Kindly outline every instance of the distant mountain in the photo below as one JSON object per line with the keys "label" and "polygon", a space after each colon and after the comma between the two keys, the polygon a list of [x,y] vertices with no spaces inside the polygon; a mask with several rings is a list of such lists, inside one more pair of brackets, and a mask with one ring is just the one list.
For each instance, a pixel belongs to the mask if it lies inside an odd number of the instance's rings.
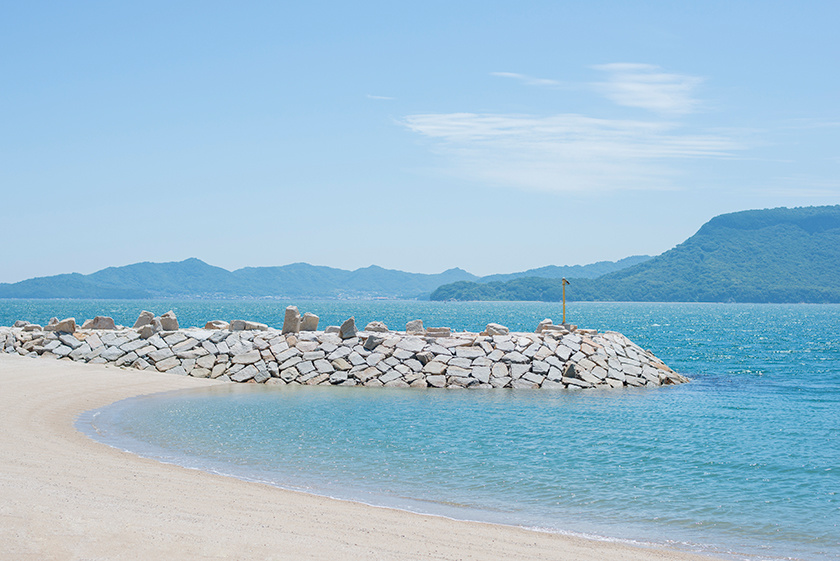
{"label": "distant mountain", "polygon": [[372,266],[351,271],[321,266],[315,266],[304,263],[298,263],[279,267],[244,268],[231,273],[247,287],[248,296],[279,296],[313,298],[417,298],[427,296],[436,288],[442,284],[463,280],[476,280],[477,277],[461,269],[453,268],[438,274],[427,274],[411,273]]}
{"label": "distant mountain", "polygon": [[451,269],[439,274],[418,274],[380,268],[375,266],[351,271],[299,263],[278,267],[243,268],[232,272],[208,264],[198,259],[192,258],[181,262],[159,263],[141,263],[120,267],[111,267],[86,276],[76,273],[31,279],[12,284],[0,284],[0,298],[260,298],[264,297],[285,298],[414,298],[426,296],[440,285],[460,280],[475,280],[479,278],[460,269]]}
{"label": "distant mountain", "polygon": [[[595,279],[572,279],[572,285],[566,289],[569,300],[631,301],[776,302],[840,302],[840,206],[824,206],[743,211],[715,217],[684,243],[650,260]],[[556,301],[562,297],[560,281],[552,279],[520,278],[508,282],[483,284],[465,281],[439,287],[430,297],[434,300],[523,300]]]}
{"label": "distant mountain", "polygon": [[514,273],[489,275],[476,280],[480,283],[505,282],[518,278],[533,277],[556,279],[569,278],[597,278],[609,273],[615,272],[652,259],[652,257],[647,255],[630,256],[617,261],[602,261],[586,265],[562,266],[556,266],[552,265],[540,268]]}
{"label": "distant mountain", "polygon": [[[0,298],[76,298],[129,299],[174,298],[304,298],[347,299],[394,298],[406,299],[425,298],[441,285],[462,281],[485,282],[488,277],[480,278],[461,269],[453,268],[438,274],[409,273],[372,266],[351,271],[302,263],[273,267],[251,267],[230,271],[210,265],[198,259],[192,258],[180,262],[160,263],[145,262],[119,267],[110,267],[86,276],[77,273],[30,279],[12,284],[0,284]],[[578,271],[584,275],[594,275],[628,266],[647,257],[637,256],[617,262],[601,262],[589,265],[569,267],[546,267],[499,277],[514,278],[523,275],[561,277],[569,271]]]}

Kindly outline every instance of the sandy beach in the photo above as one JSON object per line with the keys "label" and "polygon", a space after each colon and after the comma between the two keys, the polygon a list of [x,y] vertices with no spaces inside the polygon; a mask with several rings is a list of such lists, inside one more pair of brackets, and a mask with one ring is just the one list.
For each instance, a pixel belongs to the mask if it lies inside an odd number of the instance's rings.
{"label": "sandy beach", "polygon": [[531,531],[513,527],[458,521],[312,496],[148,460],[99,444],[73,428],[78,414],[131,396],[215,384],[210,380],[0,354],[0,540],[3,559],[293,559],[578,560],[698,560],[710,558],[665,549],[636,547]]}

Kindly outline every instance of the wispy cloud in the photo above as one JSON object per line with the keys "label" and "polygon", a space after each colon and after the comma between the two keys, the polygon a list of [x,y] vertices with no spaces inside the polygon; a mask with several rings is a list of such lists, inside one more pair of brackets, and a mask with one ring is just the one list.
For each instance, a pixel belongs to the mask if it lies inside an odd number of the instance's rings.
{"label": "wispy cloud", "polygon": [[394,97],[384,96],[374,95],[370,94],[366,94],[367,99],[378,100],[392,100],[396,99]]}
{"label": "wispy cloud", "polygon": [[594,69],[608,73],[607,80],[592,84],[597,90],[618,105],[645,109],[667,115],[679,115],[694,112],[700,104],[693,96],[695,88],[703,81],[697,77],[663,72],[658,66],[632,63],[614,63],[595,66]]}
{"label": "wispy cloud", "polygon": [[435,150],[449,158],[453,165],[452,172],[470,179],[500,185],[547,191],[571,191],[635,189],[672,189],[678,172],[669,162],[687,158],[727,158],[742,147],[736,141],[721,135],[686,133],[678,123],[631,120],[602,119],[573,114],[545,116],[456,113],[410,115],[402,121],[411,130],[436,142]]}
{"label": "wispy cloud", "polygon": [[609,119],[570,113],[547,115],[522,115],[479,113],[410,114],[401,121],[404,126],[431,141],[433,150],[448,159],[448,172],[476,181],[526,189],[549,191],[602,191],[627,189],[654,190],[679,188],[686,159],[710,159],[731,158],[746,147],[738,133],[723,130],[711,131],[687,127],[677,118],[700,108],[701,104],[694,94],[702,79],[691,76],[664,72],[657,66],[646,64],[615,63],[596,66],[595,70],[607,74],[604,81],[572,84],[510,72],[492,72],[494,76],[517,80],[526,85],[571,88],[598,92],[620,106],[645,109],[654,113],[645,119]]}
{"label": "wispy cloud", "polygon": [[542,86],[560,86],[562,83],[558,81],[550,79],[538,78],[523,74],[508,72],[491,72],[490,75],[492,76],[515,79],[527,85]]}

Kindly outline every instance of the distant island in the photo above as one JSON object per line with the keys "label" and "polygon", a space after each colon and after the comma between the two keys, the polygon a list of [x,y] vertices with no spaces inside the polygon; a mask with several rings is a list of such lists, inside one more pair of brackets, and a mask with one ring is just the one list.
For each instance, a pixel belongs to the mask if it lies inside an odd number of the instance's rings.
{"label": "distant island", "polygon": [[418,274],[372,266],[351,271],[302,263],[273,267],[251,267],[230,271],[193,258],[171,263],[142,263],[109,268],[87,275],[76,273],[37,278],[0,285],[0,299],[242,299],[246,298],[307,299],[428,299],[442,301],[520,300],[535,301],[559,301],[562,296],[561,278],[571,280],[566,298],[577,301],[759,302],[840,303],[840,205],[830,206],[752,210],[721,215],[710,220],[686,241],[656,257],[643,255],[585,265],[544,267],[527,271],[479,277],[457,267],[438,274]]}
{"label": "distant island", "polygon": [[457,268],[434,274],[411,273],[372,266],[351,271],[302,263],[273,267],[250,267],[231,271],[210,265],[196,258],[170,263],[140,263],[119,267],[112,267],[87,275],[75,273],[30,279],[11,284],[0,284],[0,298],[65,299],[171,299],[175,298],[200,299],[271,298],[298,299],[426,299],[439,286],[458,281],[467,281],[479,283],[525,277],[560,278],[571,275],[581,278],[594,278],[649,260],[650,256],[635,256],[615,262],[605,261],[591,264],[564,267],[550,266],[517,273],[479,277]]}
{"label": "distant island", "polygon": [[[698,232],[683,243],[650,260],[593,279],[570,278],[571,285],[567,290],[567,299],[581,301],[660,301],[675,302],[840,303],[840,205],[743,211],[717,216],[702,226]],[[431,296],[431,300],[506,300],[559,301],[563,295],[560,280],[532,277],[483,284],[463,280],[439,287]]]}

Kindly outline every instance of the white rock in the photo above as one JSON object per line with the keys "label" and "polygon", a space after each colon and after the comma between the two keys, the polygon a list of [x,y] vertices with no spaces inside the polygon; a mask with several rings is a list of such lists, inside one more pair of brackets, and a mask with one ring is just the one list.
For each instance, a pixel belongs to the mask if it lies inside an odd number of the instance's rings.
{"label": "white rock", "polygon": [[518,379],[530,370],[530,364],[521,364],[511,363],[509,367],[509,373],[510,377],[514,379]]}
{"label": "white rock", "polygon": [[299,310],[296,306],[288,306],[285,311],[284,321],[282,331],[283,334],[292,333],[297,333],[300,331],[301,317]]}
{"label": "white rock", "polygon": [[471,373],[472,377],[476,378],[479,382],[484,383],[489,383],[491,375],[491,371],[490,367],[482,366],[480,367],[473,367]]}
{"label": "white rock", "polygon": [[396,348],[401,349],[408,351],[412,353],[416,353],[422,351],[426,344],[425,340],[421,338],[417,337],[406,337],[399,340],[396,345]]}
{"label": "white rock", "polygon": [[429,386],[439,388],[445,387],[446,383],[446,376],[440,375],[431,375],[426,377],[426,381]]}
{"label": "white rock", "polygon": [[171,310],[160,316],[160,322],[161,328],[165,331],[177,331],[179,327],[178,321],[174,312]]}
{"label": "white rock", "polygon": [[61,333],[58,337],[59,341],[72,349],[76,349],[82,346],[83,343],[77,339],[72,335],[68,333]]}
{"label": "white rock", "polygon": [[255,377],[259,372],[255,366],[251,364],[240,370],[234,374],[230,376],[231,380],[235,382],[244,382],[251,379]]}
{"label": "white rock", "polygon": [[140,314],[133,327],[137,329],[146,325],[150,325],[154,318],[154,314],[151,312],[143,310]]}
{"label": "white rock", "polygon": [[319,320],[319,316],[308,312],[303,314],[301,322],[300,331],[307,331],[312,332],[317,331]]}
{"label": "white rock", "polygon": [[488,336],[503,336],[509,334],[509,328],[496,323],[490,323],[486,325],[485,331]]}
{"label": "white rock", "polygon": [[96,316],[94,319],[85,321],[82,327],[84,329],[115,330],[116,326],[113,319],[111,317],[103,316]]}
{"label": "white rock", "polygon": [[473,359],[486,356],[485,351],[480,347],[462,347],[464,346],[455,348],[455,356],[464,358]]}
{"label": "white rock", "polygon": [[383,322],[379,321],[371,321],[365,327],[364,331],[369,332],[375,332],[386,333],[390,331]]}
{"label": "white rock", "polygon": [[405,330],[407,334],[423,334],[425,331],[422,320],[418,319],[407,322]]}
{"label": "white rock", "polygon": [[525,356],[518,352],[514,351],[504,355],[501,360],[505,362],[512,363],[523,364],[529,361]]}
{"label": "white rock", "polygon": [[354,317],[350,317],[342,323],[340,327],[339,334],[342,340],[346,340],[350,339],[355,338],[357,334],[357,330],[355,325],[355,321]]}
{"label": "white rock", "polygon": [[439,375],[444,373],[447,369],[447,365],[443,363],[436,360],[427,363],[423,368],[423,372],[433,375]]}
{"label": "white rock", "polygon": [[233,320],[230,322],[229,329],[231,331],[264,331],[268,329],[267,325],[260,323],[250,321],[242,320]]}

